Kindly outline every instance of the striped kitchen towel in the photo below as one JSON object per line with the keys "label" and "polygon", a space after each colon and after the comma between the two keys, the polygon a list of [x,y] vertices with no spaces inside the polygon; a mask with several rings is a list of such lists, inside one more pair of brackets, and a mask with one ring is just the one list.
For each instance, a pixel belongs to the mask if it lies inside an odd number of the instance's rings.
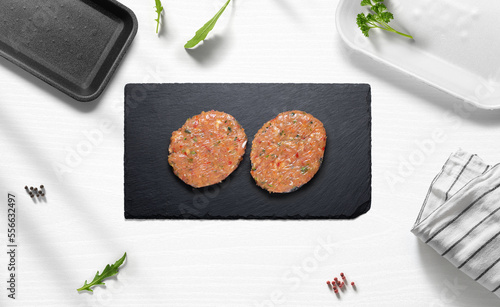
{"label": "striped kitchen towel", "polygon": [[450,157],[432,183],[412,231],[418,237],[424,242],[429,245],[459,269],[478,282],[490,291],[500,297],[500,165],[490,166],[486,164],[477,156],[459,150]]}

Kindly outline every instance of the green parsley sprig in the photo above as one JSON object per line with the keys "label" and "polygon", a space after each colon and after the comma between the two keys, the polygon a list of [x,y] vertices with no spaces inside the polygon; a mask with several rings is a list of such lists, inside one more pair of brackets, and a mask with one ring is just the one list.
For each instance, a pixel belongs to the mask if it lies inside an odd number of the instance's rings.
{"label": "green parsley sprig", "polygon": [[361,0],[361,6],[370,6],[370,10],[374,13],[369,13],[366,15],[363,13],[358,14],[356,21],[358,26],[366,37],[369,37],[369,33],[370,29],[377,28],[398,34],[413,40],[413,36],[397,31],[387,24],[394,18],[393,14],[387,11],[387,8],[383,2],[384,0]]}

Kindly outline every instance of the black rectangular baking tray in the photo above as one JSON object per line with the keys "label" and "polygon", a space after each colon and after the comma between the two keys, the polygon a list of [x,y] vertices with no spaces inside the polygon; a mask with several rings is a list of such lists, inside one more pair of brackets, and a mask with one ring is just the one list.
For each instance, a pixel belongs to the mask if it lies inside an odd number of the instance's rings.
{"label": "black rectangular baking tray", "polygon": [[[352,219],[368,211],[371,205],[371,86],[364,84],[230,84],[128,84],[125,89],[125,140],[124,175],[125,217],[129,219],[331,219]],[[323,122],[327,135],[327,143],[322,166],[312,180],[294,192],[285,194],[271,194],[257,186],[250,173],[251,164],[249,157],[254,136],[264,123],[281,113],[290,110],[304,110]],[[172,132],[180,128],[189,117],[212,109],[229,113],[235,117],[244,129],[248,137],[247,150],[239,167],[220,184],[198,189],[190,187],[176,177],[168,163],[168,148]]]}
{"label": "black rectangular baking tray", "polygon": [[90,101],[96,99],[103,91],[135,36],[138,26],[135,14],[128,8],[114,0],[1,0],[0,5],[0,55],[42,80],[79,101]]}

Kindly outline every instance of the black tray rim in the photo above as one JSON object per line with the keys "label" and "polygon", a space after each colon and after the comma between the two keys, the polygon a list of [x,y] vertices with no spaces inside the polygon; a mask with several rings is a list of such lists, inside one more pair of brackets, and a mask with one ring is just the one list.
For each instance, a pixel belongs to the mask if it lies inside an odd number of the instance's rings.
{"label": "black tray rim", "polygon": [[53,82],[49,77],[44,74],[39,72],[31,66],[0,50],[0,56],[34,76],[46,83],[76,100],[82,102],[89,102],[98,98],[103,92],[126,53],[137,33],[138,29],[138,21],[136,15],[130,8],[115,0],[101,0],[97,3],[102,3],[107,2],[123,10],[128,14],[132,21],[132,28],[125,42],[121,47],[121,49],[110,68],[107,72],[105,77],[95,92],[88,95],[81,95],[64,87],[56,82]]}

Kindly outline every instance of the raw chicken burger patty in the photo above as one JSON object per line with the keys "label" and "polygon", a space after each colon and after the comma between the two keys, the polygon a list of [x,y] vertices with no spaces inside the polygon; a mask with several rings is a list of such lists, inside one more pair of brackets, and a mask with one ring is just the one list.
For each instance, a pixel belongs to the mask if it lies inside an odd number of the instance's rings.
{"label": "raw chicken burger patty", "polygon": [[323,159],[327,136],[322,122],[306,112],[296,110],[281,113],[275,118],[266,123],[257,133],[252,143],[252,148],[250,157],[252,165],[251,174],[259,186],[271,192],[278,193],[292,192],[311,180],[319,169]]}
{"label": "raw chicken burger patty", "polygon": [[174,173],[187,184],[197,188],[203,187],[219,183],[232,173],[237,167],[243,156],[246,148],[247,138],[243,128],[239,124],[233,116],[225,113],[211,110],[200,114],[188,119],[182,127],[178,130],[173,132],[170,143],[168,160],[173,169]]}

